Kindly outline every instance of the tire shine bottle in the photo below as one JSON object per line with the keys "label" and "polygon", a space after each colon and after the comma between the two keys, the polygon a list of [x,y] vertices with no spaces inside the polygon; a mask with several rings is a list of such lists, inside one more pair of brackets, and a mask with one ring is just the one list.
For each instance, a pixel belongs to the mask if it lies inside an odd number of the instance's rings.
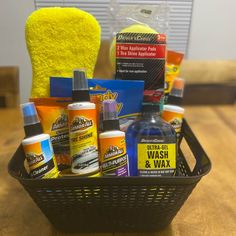
{"label": "tire shine bottle", "polygon": [[72,97],[73,103],[68,105],[69,132],[70,146],[70,155],[72,160],[71,167],[72,173],[79,175],[90,175],[99,172],[98,148],[97,131],[97,124],[96,105],[90,102],[90,98],[89,94],[88,83],[85,73],[85,71],[79,70],[75,70],[74,73],[73,84]]}

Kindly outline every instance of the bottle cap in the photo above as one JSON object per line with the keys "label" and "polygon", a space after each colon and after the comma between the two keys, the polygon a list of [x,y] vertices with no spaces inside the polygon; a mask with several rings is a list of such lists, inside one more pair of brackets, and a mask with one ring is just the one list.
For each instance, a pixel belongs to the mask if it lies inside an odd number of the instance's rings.
{"label": "bottle cap", "polygon": [[118,118],[117,113],[117,104],[115,100],[110,99],[108,100],[104,100],[103,103],[103,120],[116,120]]}
{"label": "bottle cap", "polygon": [[180,65],[183,59],[184,55],[183,53],[172,51],[168,50],[167,53],[167,62],[168,64],[172,64],[178,66]]}
{"label": "bottle cap", "polygon": [[160,105],[157,103],[143,103],[142,106],[142,110],[143,114],[145,112],[160,112]]}
{"label": "bottle cap", "polygon": [[88,81],[86,77],[86,74],[84,69],[79,69],[74,70],[74,75],[72,89],[72,97],[73,101],[77,102],[90,101],[89,91],[88,86]]}
{"label": "bottle cap", "polygon": [[40,123],[35,106],[33,102],[27,102],[29,103],[25,103],[20,105],[21,107],[23,117],[24,121],[24,126],[32,125],[33,124]]}
{"label": "bottle cap", "polygon": [[182,98],[183,97],[185,82],[186,81],[182,78],[178,78],[178,77],[174,79],[173,85],[171,90],[170,93],[171,96],[180,97]]}
{"label": "bottle cap", "polygon": [[102,106],[103,104],[103,129],[104,131],[115,130],[120,130],[119,122],[117,112],[117,104],[115,100],[110,99],[108,100],[104,100]]}
{"label": "bottle cap", "polygon": [[73,85],[73,90],[88,90],[88,83],[85,70],[83,69],[76,69],[75,71],[74,69]]}

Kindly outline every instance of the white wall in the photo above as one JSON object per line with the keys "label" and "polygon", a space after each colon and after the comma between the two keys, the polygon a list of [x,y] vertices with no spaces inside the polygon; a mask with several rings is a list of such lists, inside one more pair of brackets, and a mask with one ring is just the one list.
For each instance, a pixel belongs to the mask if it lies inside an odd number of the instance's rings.
{"label": "white wall", "polygon": [[188,53],[188,59],[236,59],[236,15],[235,11],[236,7],[236,0],[194,0],[194,8],[192,20]]}
{"label": "white wall", "polygon": [[20,68],[20,89],[21,101],[27,101],[30,93],[31,85],[31,66],[28,54],[26,48],[24,34],[24,27],[27,16],[34,10],[34,0],[1,0],[0,3],[0,66],[9,65],[18,65]]}
{"label": "white wall", "polygon": [[[188,54],[188,59],[236,59],[236,28],[235,24],[236,20],[236,15],[235,11],[236,7],[236,0],[194,0],[194,7]],[[24,25],[27,17],[34,9],[34,0],[25,0],[21,1],[17,0],[2,0],[0,3],[0,65],[20,65],[20,87],[21,101],[27,101],[30,93],[31,83],[31,67],[25,44],[24,33]]]}

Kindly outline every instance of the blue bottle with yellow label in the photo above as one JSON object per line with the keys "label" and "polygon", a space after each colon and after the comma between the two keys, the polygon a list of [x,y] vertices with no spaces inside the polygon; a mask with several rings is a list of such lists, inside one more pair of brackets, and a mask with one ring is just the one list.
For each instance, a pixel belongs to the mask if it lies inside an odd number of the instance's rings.
{"label": "blue bottle with yellow label", "polygon": [[171,176],[175,175],[176,171],[176,161],[177,151],[176,138],[176,134],[174,130],[171,125],[162,120],[159,114],[160,110],[159,104],[149,103],[144,103],[142,107],[142,112],[141,117],[128,128],[126,135],[127,148],[127,152],[129,157],[129,167],[131,176]]}

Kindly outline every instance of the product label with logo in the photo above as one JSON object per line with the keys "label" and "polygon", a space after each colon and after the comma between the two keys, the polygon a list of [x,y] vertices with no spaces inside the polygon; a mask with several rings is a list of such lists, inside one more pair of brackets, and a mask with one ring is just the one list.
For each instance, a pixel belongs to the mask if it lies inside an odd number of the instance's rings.
{"label": "product label with logo", "polygon": [[[69,140],[68,117],[67,112],[65,105],[63,106],[58,106],[50,105],[50,100],[48,106],[36,105],[36,108],[42,124],[44,132],[50,135],[53,148],[59,170],[69,169],[71,165],[70,153]],[[62,104],[67,104],[69,102],[65,102]]]}
{"label": "product label with logo", "polygon": [[72,159],[72,171],[75,173],[81,173],[81,174],[89,172],[93,169],[99,169],[98,156],[97,130],[96,117],[96,109],[89,109],[87,110],[69,110],[68,116],[69,114],[70,146],[70,151]]}
{"label": "product label with logo", "polygon": [[47,139],[40,142],[31,144],[24,144],[23,147],[29,167],[30,171],[30,177],[33,178],[57,178],[59,173],[58,170],[56,162],[51,143],[49,139]]}
{"label": "product label with logo", "polygon": [[170,140],[156,136],[146,137],[144,136],[140,138],[137,148],[138,162],[138,172],[139,176],[172,176],[175,174],[176,166],[176,143]]}
{"label": "product label with logo", "polygon": [[175,65],[171,64],[167,64],[166,66],[166,70],[165,87],[165,94],[169,94],[171,89],[172,89],[172,87],[174,80],[179,74],[180,66]]}
{"label": "product label with logo", "polygon": [[156,101],[161,100],[164,95],[165,71],[166,49],[166,37],[164,34],[146,33],[118,33],[116,37],[116,78],[124,80],[144,80],[145,84],[145,95],[149,101]]}
{"label": "product label with logo", "polygon": [[171,125],[175,130],[177,134],[177,136],[179,136],[181,131],[182,124],[183,118],[183,114],[181,113],[176,113],[178,112],[164,110],[162,116],[163,119],[170,124],[171,124]]}
{"label": "product label with logo", "polygon": [[100,138],[100,142],[101,160],[102,171],[103,175],[116,176],[128,176],[128,162],[127,158],[126,149],[125,137],[124,136],[122,137],[102,138]]}
{"label": "product label with logo", "polygon": [[51,140],[54,150],[57,162],[61,170],[69,168],[71,164],[71,162],[69,154],[70,151],[69,146],[69,135],[68,122],[68,118],[67,114],[64,108],[64,113],[62,110],[55,119],[53,123],[52,121],[50,135],[51,136]]}

